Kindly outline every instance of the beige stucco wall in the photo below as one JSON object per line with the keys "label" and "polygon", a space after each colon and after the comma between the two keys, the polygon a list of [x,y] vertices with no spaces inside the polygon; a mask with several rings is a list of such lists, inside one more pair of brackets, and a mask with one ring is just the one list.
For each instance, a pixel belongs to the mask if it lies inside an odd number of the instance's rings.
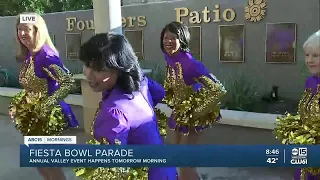
{"label": "beige stucco wall", "polygon": [[138,4],[153,3],[165,2],[169,2],[172,1],[170,2],[177,1],[184,1],[182,0],[122,0],[123,5],[133,5]]}

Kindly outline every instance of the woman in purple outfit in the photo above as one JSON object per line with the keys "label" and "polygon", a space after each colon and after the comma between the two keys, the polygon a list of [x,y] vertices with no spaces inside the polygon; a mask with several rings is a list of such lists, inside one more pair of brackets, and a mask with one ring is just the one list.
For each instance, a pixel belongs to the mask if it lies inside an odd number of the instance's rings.
{"label": "woman in purple outfit", "polygon": [[[279,117],[277,120],[277,125],[275,131],[278,139],[282,140],[282,143],[287,144],[320,144],[320,138],[317,134],[310,132],[319,132],[320,130],[319,126],[320,118],[320,30],[311,36],[310,36],[306,42],[304,43],[303,48],[305,55],[305,63],[309,70],[312,76],[308,77],[305,84],[305,90],[299,103],[298,110],[298,115],[294,116],[288,114],[283,117]],[[320,180],[320,168],[309,168],[297,169],[294,175],[294,180]],[[288,134],[297,134],[294,136],[288,136]],[[303,139],[307,140],[304,142],[300,141]],[[293,127],[292,124],[296,124]]]}
{"label": "woman in purple outfit", "polygon": [[[168,123],[169,128],[175,130],[173,144],[196,144],[199,136],[199,132],[209,127],[220,119],[220,105],[221,99],[226,92],[222,84],[204,67],[202,63],[198,61],[191,55],[189,47],[190,35],[187,26],[178,22],[172,22],[164,27],[161,33],[161,40],[160,44],[167,64],[167,74],[165,83],[166,95],[164,100],[166,103],[173,111]],[[195,180],[199,178],[195,168],[180,168],[180,180]]]}
{"label": "woman in purple outfit", "polygon": [[[71,127],[77,127],[78,123],[69,105],[62,101],[70,92],[74,86],[74,81],[68,70],[63,66],[58,53],[50,38],[45,21],[39,14],[31,13],[37,17],[37,22],[28,24],[20,23],[20,15],[17,16],[16,23],[16,31],[17,59],[22,61],[23,63],[19,76],[19,81],[23,88],[13,99],[9,108],[10,117],[14,120],[17,130],[25,136],[55,136],[59,135],[65,130]],[[65,180],[63,172],[60,168],[38,168],[39,173],[43,176],[44,180]]]}
{"label": "woman in purple outfit", "polygon": [[[92,90],[96,92],[102,92],[103,96],[92,124],[92,133],[93,139],[92,144],[111,144],[158,145],[162,146],[163,142],[158,129],[157,118],[154,112],[154,106],[163,96],[163,91],[157,88],[157,84],[143,76],[140,66],[131,46],[123,35],[110,33],[102,33],[94,36],[80,48],[80,60],[84,62],[84,73]],[[116,171],[109,168],[97,168],[91,171],[87,169],[86,173],[79,174],[77,175],[87,180],[94,179],[109,180],[113,179],[160,180],[177,180],[176,168],[168,168],[130,168],[129,172],[125,173],[119,167]],[[159,92],[160,97],[156,97],[156,92]],[[153,96],[149,93],[153,91]]]}

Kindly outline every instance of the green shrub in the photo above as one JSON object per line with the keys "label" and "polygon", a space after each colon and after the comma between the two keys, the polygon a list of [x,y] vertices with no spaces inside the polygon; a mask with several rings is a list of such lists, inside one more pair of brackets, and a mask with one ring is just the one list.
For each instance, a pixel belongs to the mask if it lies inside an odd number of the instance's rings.
{"label": "green shrub", "polygon": [[[14,75],[10,70],[4,68],[0,68],[0,73],[1,79],[2,77],[4,81],[2,86],[5,87],[22,88],[19,82],[19,80],[18,76]],[[81,94],[81,82],[80,80],[76,80],[76,88],[70,93],[73,94]],[[82,67],[80,68],[76,68],[71,70],[71,73],[74,74],[81,74],[83,72]]]}
{"label": "green shrub", "polygon": [[147,73],[146,76],[148,76],[148,77],[162,85],[163,85],[165,78],[166,72],[165,67],[158,63],[152,61],[148,61],[144,60],[145,61],[140,61],[140,64],[141,68],[146,69],[151,69],[152,71],[151,73]]}
{"label": "green shrub", "polygon": [[239,76],[234,76],[228,79],[224,84],[226,88],[227,92],[226,96],[222,104],[224,109],[235,110],[244,111],[259,112],[259,105],[258,107],[261,98],[259,94],[256,92],[257,88],[257,87],[255,79],[251,79],[246,77],[242,74]]}
{"label": "green shrub", "polygon": [[[81,80],[75,80],[76,87],[72,90],[70,94],[82,94],[81,87]],[[82,74],[83,72],[83,68],[81,67],[75,67],[77,68],[70,69],[70,72],[74,75],[78,74]]]}
{"label": "green shrub", "polygon": [[165,77],[166,73],[164,72],[166,72],[164,68],[159,65],[157,65],[153,70],[152,68],[152,72],[149,76],[149,77],[157,82],[162,85],[164,84]]}
{"label": "green shrub", "polygon": [[3,82],[2,86],[5,87],[21,88],[21,85],[19,83],[19,78],[13,74],[10,70],[4,68],[0,68],[0,75],[3,79],[4,82]]}
{"label": "green shrub", "polygon": [[83,72],[83,67],[81,66],[82,67],[78,67],[70,69],[70,72],[75,75],[78,74],[82,74]]}
{"label": "green shrub", "polygon": [[74,89],[69,93],[71,94],[82,94],[81,87],[81,80],[75,80],[75,84],[76,84]]}

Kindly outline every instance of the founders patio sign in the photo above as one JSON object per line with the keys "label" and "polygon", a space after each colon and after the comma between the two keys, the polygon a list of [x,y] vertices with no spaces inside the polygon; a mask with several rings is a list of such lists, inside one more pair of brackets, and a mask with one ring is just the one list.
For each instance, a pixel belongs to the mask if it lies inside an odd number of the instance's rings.
{"label": "founders patio sign", "polygon": [[[181,22],[183,17],[188,18],[189,23],[194,24],[206,23],[213,22],[220,22],[223,20],[227,22],[232,22],[236,17],[236,13],[233,9],[229,8],[222,10],[220,9],[220,5],[215,5],[215,7],[211,12],[207,6],[200,12],[196,11],[191,11],[186,7],[175,8],[176,16],[176,21]],[[221,18],[221,12],[222,14],[222,19]]]}
{"label": "founders patio sign", "polygon": [[[194,24],[199,24],[203,22],[205,23],[214,22],[223,22],[221,21],[232,22],[236,17],[236,11],[231,8],[224,9],[220,9],[220,5],[215,5],[213,11],[209,10],[208,6],[204,7],[204,8],[201,12],[195,11],[191,11],[186,7],[175,8],[176,16],[176,21],[181,22],[182,17],[183,18],[187,18],[189,19],[189,23]],[[67,31],[72,31],[76,30],[80,31],[87,30],[94,30],[94,21],[92,20],[79,20],[75,17],[68,17],[66,18],[67,26]],[[134,28],[135,27],[144,27],[147,25],[147,21],[146,16],[130,16],[128,17],[122,17],[122,27]]]}
{"label": "founders patio sign", "polygon": [[[201,12],[197,11],[191,11],[189,8],[185,7],[174,8],[176,16],[176,21],[182,22],[182,18],[188,18],[188,22],[191,24],[209,23],[212,22],[216,23],[224,21],[226,22],[230,22],[234,21],[236,17],[236,13],[234,9],[228,8],[222,9],[218,3],[211,9],[206,5]],[[265,18],[267,5],[266,0],[248,0],[247,6],[245,6],[244,12],[245,16],[244,17],[247,21],[256,22],[260,21]],[[80,31],[87,30],[94,30],[94,20],[80,20],[75,17],[66,17],[67,27],[66,31],[72,31],[76,30]],[[145,27],[147,24],[147,20],[146,16],[129,16],[127,17],[122,17],[122,27],[132,28],[139,27]]]}
{"label": "founders patio sign", "polygon": [[[140,29],[141,30],[130,30],[124,31],[124,33],[128,39],[137,55],[139,59],[140,60],[144,59],[143,33],[144,32]],[[80,33],[67,33],[66,36],[66,45],[67,59],[71,60],[75,60],[78,59],[78,51],[80,47],[81,43],[81,37]],[[94,30],[95,29],[93,20],[80,20],[75,17],[70,17],[66,18],[67,25],[67,29],[65,29],[69,32],[76,31]],[[122,17],[122,27],[133,28],[140,27],[144,27],[147,25],[147,21],[145,16],[139,16],[135,17],[131,16],[129,17]]]}
{"label": "founders patio sign", "polygon": [[[213,22],[214,23],[233,22],[237,17],[236,11],[231,8],[222,7],[218,4],[211,6],[205,6],[201,11],[197,11],[184,7],[174,8],[176,21],[188,24],[191,36],[190,43],[190,48],[196,59],[202,61],[202,29],[201,24]],[[219,54],[221,62],[244,62],[244,25],[223,25],[219,27],[220,34],[219,43]],[[147,24],[147,20],[146,16],[129,16],[127,17],[122,17],[122,26],[124,28],[124,33],[132,45],[134,50],[139,58],[139,60],[145,59],[144,54],[144,28]],[[66,33],[67,59],[71,59],[73,60],[78,59],[78,51],[81,41],[81,36],[78,32],[90,30],[95,30],[94,21],[89,19],[85,20],[74,17],[66,17],[66,31],[71,32],[75,31],[76,33]],[[258,22],[264,19],[266,14],[267,6],[266,0],[248,0],[245,6],[243,19],[252,22]],[[275,60],[268,60],[271,58],[266,58],[268,62],[272,62]]]}
{"label": "founders patio sign", "polygon": [[[77,30],[80,31],[89,30],[93,30],[95,29],[93,20],[79,20],[75,17],[68,17],[67,19],[66,17],[67,24],[67,28],[66,30],[70,32],[71,31]],[[128,28],[137,27],[143,27],[147,25],[147,21],[145,16],[141,16],[133,17],[129,16],[131,17],[122,17],[122,27],[130,27]]]}
{"label": "founders patio sign", "polygon": [[[208,23],[212,22],[216,23],[224,21],[226,22],[230,22],[234,21],[236,17],[236,13],[234,9],[230,8],[222,9],[219,4],[217,4],[211,9],[207,6],[205,6],[201,12],[197,11],[191,11],[189,8],[185,7],[176,8],[174,9],[176,13],[176,21],[180,22],[184,22],[187,17],[189,23],[192,24]],[[244,10],[244,14],[245,14],[244,18],[248,21],[254,22],[258,22],[264,19],[266,12],[267,5],[266,0],[248,0],[247,5]]]}

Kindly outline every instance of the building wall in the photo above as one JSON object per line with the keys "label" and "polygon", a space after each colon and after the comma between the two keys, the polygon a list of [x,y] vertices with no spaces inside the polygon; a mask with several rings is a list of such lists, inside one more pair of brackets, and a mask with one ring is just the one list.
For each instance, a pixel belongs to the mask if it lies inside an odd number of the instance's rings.
{"label": "building wall", "polygon": [[182,1],[180,0],[122,0],[124,6],[125,5],[133,5],[137,4],[150,3],[162,2],[175,1]]}
{"label": "building wall", "polygon": [[[202,26],[202,61],[222,82],[226,81],[231,77],[238,77],[242,72],[259,83],[258,92],[270,92],[272,84],[279,86],[279,90],[280,96],[294,98],[298,98],[302,92],[305,77],[302,76],[304,54],[301,48],[305,40],[313,33],[319,29],[319,7],[318,0],[309,0],[307,4],[299,0],[286,0],[268,1],[268,7],[266,17],[260,22],[253,23],[245,20],[244,15],[244,7],[248,4],[246,0],[191,0],[187,1],[180,1],[157,3],[145,3],[136,5],[122,6],[123,17],[131,17],[146,16],[147,23],[145,27],[140,27],[134,22],[134,27],[130,28],[126,27],[125,30],[133,30],[142,29],[144,38],[144,56],[147,61],[159,62],[162,65],[166,64],[159,47],[159,38],[162,28],[171,21],[176,20],[176,13],[174,8],[187,7],[191,11],[196,11],[201,12],[207,6],[209,10],[213,10],[216,4],[219,4],[221,10],[228,8],[234,9],[236,13],[236,19],[231,22],[227,22],[223,21],[218,23],[211,22],[207,23],[193,24],[188,23],[188,18],[182,19],[190,26]],[[297,24],[297,39],[296,64],[265,64],[265,55],[266,23],[277,23],[279,22],[293,22]],[[79,20],[93,20],[93,10],[57,13],[43,15],[46,21],[50,32],[55,34],[56,45],[65,64],[71,69],[81,68],[82,64],[78,61],[67,61],[65,57],[65,33],[81,33],[83,42],[89,39],[93,34],[94,30],[86,30],[82,31],[76,30],[67,32],[67,23],[66,18],[71,17],[75,17]],[[235,24],[245,24],[245,63],[223,63],[219,62],[219,49],[218,45],[219,37],[218,30],[220,25],[231,25]],[[18,71],[19,66],[15,59],[14,38],[15,17],[2,17],[0,20],[0,46],[0,66]]]}

